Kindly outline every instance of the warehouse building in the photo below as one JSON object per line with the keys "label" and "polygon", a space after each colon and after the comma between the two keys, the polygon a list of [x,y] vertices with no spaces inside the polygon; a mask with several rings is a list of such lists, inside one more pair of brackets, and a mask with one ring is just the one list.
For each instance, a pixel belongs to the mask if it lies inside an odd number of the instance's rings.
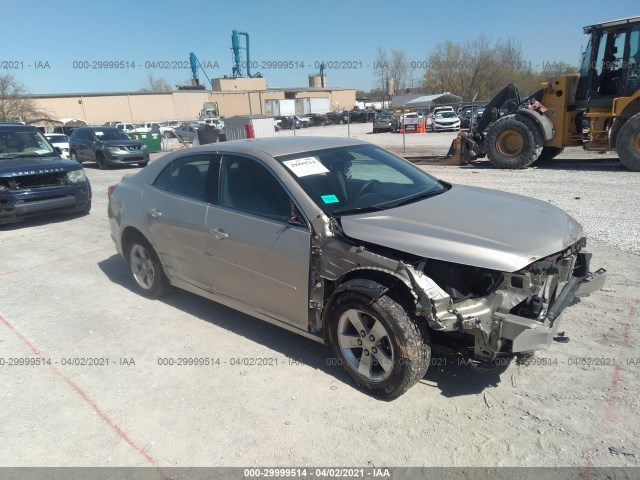
{"label": "warehouse building", "polygon": [[216,102],[223,118],[241,115],[291,115],[295,113],[289,110],[292,104],[296,114],[301,115],[311,113],[311,103],[328,107],[326,111],[350,109],[356,105],[355,89],[310,87],[280,89],[267,87],[265,78],[218,78],[212,80],[212,91],[198,90],[181,90],[166,92],[99,93],[83,94],[34,95],[33,98],[37,108],[44,112],[44,117],[51,119],[70,117],[83,120],[90,124],[102,124],[109,121],[134,122],[177,120],[184,121],[197,119],[205,102]]}

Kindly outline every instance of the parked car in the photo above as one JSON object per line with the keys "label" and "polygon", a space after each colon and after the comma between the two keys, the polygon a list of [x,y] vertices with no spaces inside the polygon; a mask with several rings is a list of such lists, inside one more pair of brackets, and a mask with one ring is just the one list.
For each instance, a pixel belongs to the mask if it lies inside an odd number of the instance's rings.
{"label": "parked car", "polygon": [[88,214],[91,208],[91,186],[82,166],[70,160],[61,158],[58,152],[47,140],[36,127],[19,124],[1,124],[0,129],[0,224],[19,222],[28,217],[58,213],[74,214],[72,213]]}
{"label": "parked car", "polygon": [[397,131],[399,128],[399,122],[398,118],[394,115],[390,114],[378,114],[373,123],[373,133],[376,133],[384,131]]}
{"label": "parked car", "polygon": [[132,139],[122,130],[115,127],[101,126],[103,127],[80,127],[74,130],[69,139],[70,158],[78,163],[89,162],[96,162],[100,169],[104,169],[114,165],[137,164],[141,167],[145,167],[149,161],[149,154],[146,146],[142,141]]}
{"label": "parked car", "polygon": [[133,124],[131,123],[118,123],[113,126],[127,133],[130,133],[136,130],[136,129],[140,127],[141,126]]}
{"label": "parked car", "polygon": [[328,121],[332,124],[343,124],[347,123],[347,114],[344,112],[329,112],[325,114],[327,118]]}
{"label": "parked car", "polygon": [[460,128],[466,129],[470,127],[471,121],[472,116],[475,116],[476,112],[480,111],[484,111],[484,107],[478,106],[479,105],[472,106],[470,105],[463,108],[458,116],[461,123]]}
{"label": "parked car", "polygon": [[274,130],[277,131],[281,130],[281,120],[274,118],[273,120],[274,126]]}
{"label": "parked car", "polygon": [[144,296],[157,299],[173,285],[333,347],[337,360],[361,388],[378,396],[397,397],[422,378],[430,363],[431,344],[444,344],[477,367],[499,369],[513,357],[548,348],[559,329],[561,312],[579,297],[604,286],[605,272],[589,273],[590,258],[581,225],[561,209],[543,201],[504,192],[443,182],[382,148],[355,139],[299,136],[232,141],[168,154],[109,189],[108,218],[116,249],[125,259],[136,289]]}
{"label": "parked car", "polygon": [[60,126],[56,126],[53,130],[53,133],[58,133],[70,136],[74,130],[79,127]]}
{"label": "parked car", "polygon": [[455,130],[460,130],[460,120],[453,110],[448,111],[442,111],[435,114],[432,120],[431,127],[432,131]]}
{"label": "parked car", "polygon": [[349,112],[350,116],[350,121],[353,123],[360,123],[373,122],[375,118],[375,112],[371,110],[353,110]]}
{"label": "parked car", "polygon": [[275,119],[280,121],[280,128],[285,129],[302,128],[302,125],[300,121],[294,117],[290,116],[276,116]]}
{"label": "parked car", "polygon": [[477,127],[478,121],[483,114],[486,108],[482,107],[474,111],[472,119],[472,122],[474,129]]}
{"label": "parked car", "polygon": [[326,115],[320,114],[309,114],[309,117],[313,126],[325,126],[329,124],[330,122]]}
{"label": "parked car", "polygon": [[60,148],[60,156],[63,158],[69,158],[69,139],[67,135],[55,133],[49,133],[44,135],[47,140],[55,147]]}
{"label": "parked car", "polygon": [[311,126],[312,126],[312,120],[308,117],[295,116],[294,118],[295,118],[298,123],[295,125],[299,125],[298,124],[303,128],[307,128]]}
{"label": "parked car", "polygon": [[225,128],[225,124],[223,120],[218,117],[212,117],[210,118],[205,118],[199,121],[198,123],[205,125],[211,126],[217,129],[218,130],[222,130]]}
{"label": "parked car", "polygon": [[179,127],[173,130],[173,135],[179,139],[184,142],[193,142],[197,134],[197,131],[203,126],[197,123],[184,123]]}
{"label": "parked car", "polygon": [[436,107],[432,110],[431,115],[432,119],[433,118],[439,113],[444,112],[451,112],[455,115],[456,113],[453,108],[454,107],[448,106],[443,106],[439,107]]}
{"label": "parked car", "polygon": [[[145,133],[152,132],[161,133],[162,124],[158,122],[145,122],[140,125],[136,126],[134,132]],[[132,132],[127,132],[130,133]]]}

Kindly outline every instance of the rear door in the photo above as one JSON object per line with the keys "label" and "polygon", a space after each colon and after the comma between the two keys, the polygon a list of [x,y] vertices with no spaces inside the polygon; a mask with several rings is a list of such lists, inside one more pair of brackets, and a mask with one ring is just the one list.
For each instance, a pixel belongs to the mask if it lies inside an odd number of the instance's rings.
{"label": "rear door", "polygon": [[250,308],[304,330],[308,331],[308,297],[310,246],[310,226],[289,222],[295,207],[289,194],[270,169],[255,159],[234,155],[223,155],[220,168],[218,190],[214,195],[219,201],[210,205],[207,212],[205,249],[211,288],[218,293],[244,303]]}
{"label": "rear door", "polygon": [[208,280],[203,261],[206,234],[205,223],[209,199],[208,195],[211,172],[215,172],[218,157],[212,154],[187,154],[175,160],[161,172],[142,197],[143,209],[156,249],[168,274],[194,285],[207,290]]}

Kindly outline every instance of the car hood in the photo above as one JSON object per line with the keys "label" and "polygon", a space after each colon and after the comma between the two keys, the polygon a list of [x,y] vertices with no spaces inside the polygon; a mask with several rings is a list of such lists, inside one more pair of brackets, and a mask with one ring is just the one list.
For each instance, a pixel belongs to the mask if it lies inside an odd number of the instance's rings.
{"label": "car hood", "polygon": [[0,158],[0,177],[4,178],[17,176],[49,173],[56,172],[65,172],[73,170],[82,169],[81,165],[76,162],[58,157],[46,157],[42,158],[34,157],[24,157],[20,158]]}
{"label": "car hood", "polygon": [[344,216],[340,219],[344,233],[351,238],[424,257],[507,272],[514,272],[541,258],[565,249],[583,236],[582,226],[562,210],[546,202],[518,195],[483,188],[454,185],[450,190],[437,196],[399,207],[378,212]]}

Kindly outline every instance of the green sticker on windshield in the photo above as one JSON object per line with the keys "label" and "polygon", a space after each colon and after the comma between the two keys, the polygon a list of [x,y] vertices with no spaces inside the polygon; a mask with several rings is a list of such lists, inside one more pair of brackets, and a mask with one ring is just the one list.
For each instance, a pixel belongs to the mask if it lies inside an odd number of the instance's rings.
{"label": "green sticker on windshield", "polygon": [[325,204],[339,203],[339,200],[336,195],[322,195],[321,198]]}

